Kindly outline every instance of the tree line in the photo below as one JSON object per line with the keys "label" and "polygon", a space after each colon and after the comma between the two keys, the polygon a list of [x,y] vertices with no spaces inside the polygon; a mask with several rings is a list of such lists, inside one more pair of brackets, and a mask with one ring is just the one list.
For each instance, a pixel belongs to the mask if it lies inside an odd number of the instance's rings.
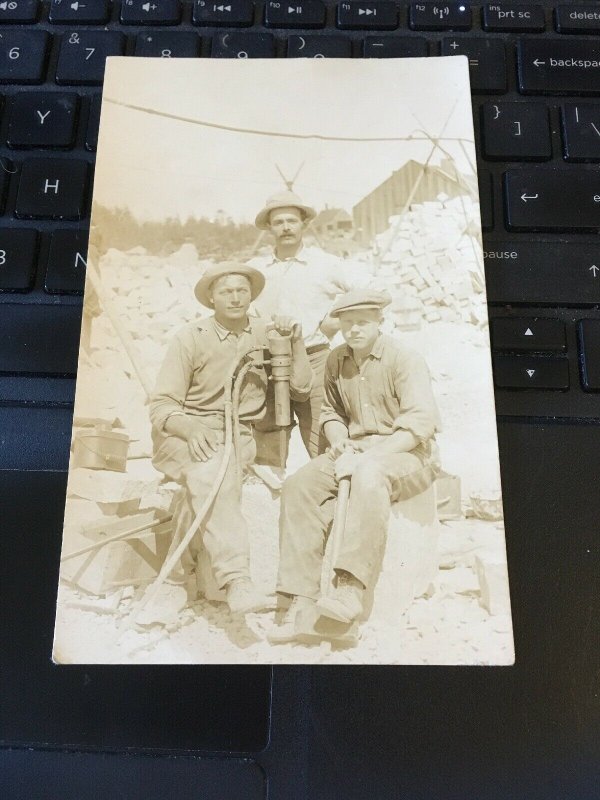
{"label": "tree line", "polygon": [[253,224],[237,224],[226,218],[217,222],[206,218],[189,218],[185,221],[172,217],[156,221],[140,221],[126,208],[118,208],[110,209],[94,203],[92,216],[93,226],[91,238],[100,252],[105,252],[109,247],[124,251],[140,246],[152,254],[166,256],[176,251],[185,243],[192,243],[196,248],[200,257],[222,260],[244,252],[249,256],[258,238],[258,231]]}

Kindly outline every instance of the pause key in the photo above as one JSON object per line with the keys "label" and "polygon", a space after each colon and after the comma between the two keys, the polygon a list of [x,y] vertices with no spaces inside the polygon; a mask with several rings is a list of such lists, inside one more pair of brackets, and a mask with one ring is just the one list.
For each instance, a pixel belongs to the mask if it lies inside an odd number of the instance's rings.
{"label": "pause key", "polygon": [[15,210],[16,216],[23,218],[79,219],[85,216],[89,166],[86,162],[81,160],[49,159],[31,159],[24,162],[21,172]]}

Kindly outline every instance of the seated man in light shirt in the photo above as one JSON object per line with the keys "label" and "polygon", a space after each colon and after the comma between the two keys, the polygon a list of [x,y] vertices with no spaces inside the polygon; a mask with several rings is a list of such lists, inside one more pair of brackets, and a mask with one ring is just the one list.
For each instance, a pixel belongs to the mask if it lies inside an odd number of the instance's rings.
{"label": "seated man in light shirt", "polygon": [[[337,297],[351,289],[365,286],[373,280],[368,271],[328,253],[319,247],[305,245],[302,238],[317,212],[289,190],[271,196],[257,215],[255,223],[258,228],[270,232],[275,240],[273,251],[269,254],[256,257],[247,262],[265,276],[265,289],[252,305],[256,314],[267,319],[278,314],[294,317],[301,322],[304,333],[304,340],[313,373],[313,384],[309,400],[292,404],[306,451],[313,458],[324,450],[325,443],[319,429],[319,417],[323,400],[323,379],[325,364],[330,351],[330,341],[339,329],[338,321],[328,315]],[[270,431],[269,420],[265,421],[257,426],[257,439],[261,430]]]}
{"label": "seated man in light shirt", "polygon": [[[283,483],[280,518],[280,560],[276,592],[292,601],[281,623],[268,635],[272,644],[294,641],[297,611],[316,603],[319,614],[348,624],[362,615],[364,592],[376,582],[379,557],[385,542],[392,501],[418,495],[432,484],[440,468],[434,436],[439,427],[439,417],[427,366],[422,356],[394,338],[381,334],[382,309],[391,302],[390,294],[371,290],[355,290],[338,299],[331,314],[339,318],[345,343],[331,351],[325,369],[325,398],[320,421],[330,449],[305,465]],[[333,596],[320,596],[321,576],[325,541],[333,517],[340,479],[351,477],[350,496],[343,538],[334,567],[336,586]]]}
{"label": "seated man in light shirt", "polygon": [[[170,479],[185,487],[189,514],[192,520],[203,506],[217,476],[223,456],[225,436],[225,379],[249,348],[259,347],[256,362],[242,381],[237,407],[240,430],[238,457],[242,466],[250,465],[256,453],[252,427],[266,411],[268,372],[260,362],[264,350],[268,348],[267,327],[263,320],[247,316],[251,301],[259,295],[264,285],[263,275],[251,267],[233,262],[225,262],[208,268],[195,287],[195,295],[201,304],[214,310],[214,315],[191,322],[176,333],[167,350],[150,403],[150,412],[154,448],[153,465]],[[241,509],[241,489],[235,457],[231,457],[217,494],[196,534],[207,553],[217,587],[224,590],[231,611],[240,614],[261,610],[268,603],[250,580],[248,530]],[[299,324],[287,317],[275,317],[273,324],[278,333],[291,336],[290,394],[295,401],[309,397],[312,378]]]}

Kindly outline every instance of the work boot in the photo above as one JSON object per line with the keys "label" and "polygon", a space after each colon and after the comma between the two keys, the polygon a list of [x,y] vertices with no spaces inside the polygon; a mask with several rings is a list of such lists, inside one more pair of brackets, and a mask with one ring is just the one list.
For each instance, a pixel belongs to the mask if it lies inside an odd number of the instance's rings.
{"label": "work boot", "polygon": [[271,605],[269,599],[258,591],[250,578],[235,578],[226,585],[226,597],[227,603],[232,614],[238,614],[243,615],[249,613],[265,610]]}
{"label": "work boot", "polygon": [[363,584],[350,573],[345,571],[339,571],[337,578],[336,586],[332,595],[320,598],[317,602],[317,609],[322,615],[340,622],[349,623],[359,617],[363,610],[363,596],[364,588]]}
{"label": "work boot", "polygon": [[280,623],[273,628],[267,635],[267,640],[272,644],[283,644],[295,641],[297,637],[296,624],[296,618],[299,611],[314,605],[314,601],[309,598],[301,596],[293,596],[292,600]]}

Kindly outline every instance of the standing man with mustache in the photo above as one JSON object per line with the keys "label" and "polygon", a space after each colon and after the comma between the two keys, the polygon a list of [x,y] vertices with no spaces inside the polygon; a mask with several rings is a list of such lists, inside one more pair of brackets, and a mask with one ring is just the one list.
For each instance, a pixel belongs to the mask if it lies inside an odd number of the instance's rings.
{"label": "standing man with mustache", "polygon": [[[313,374],[313,386],[308,401],[292,403],[292,410],[298,422],[302,439],[309,455],[313,458],[324,451],[325,443],[319,428],[319,417],[323,400],[323,379],[325,366],[330,350],[330,341],[339,329],[339,323],[328,315],[337,297],[349,290],[367,285],[372,277],[368,273],[315,246],[307,246],[303,240],[306,230],[316,215],[315,209],[307,205],[292,191],[284,191],[270,197],[256,217],[255,224],[261,230],[270,231],[275,241],[272,253],[252,259],[247,263],[265,276],[265,289],[252,305],[258,315],[270,319],[275,315],[286,315],[301,322],[304,333],[304,340]],[[274,431],[274,426],[266,420],[256,429],[260,440],[260,432]]]}

